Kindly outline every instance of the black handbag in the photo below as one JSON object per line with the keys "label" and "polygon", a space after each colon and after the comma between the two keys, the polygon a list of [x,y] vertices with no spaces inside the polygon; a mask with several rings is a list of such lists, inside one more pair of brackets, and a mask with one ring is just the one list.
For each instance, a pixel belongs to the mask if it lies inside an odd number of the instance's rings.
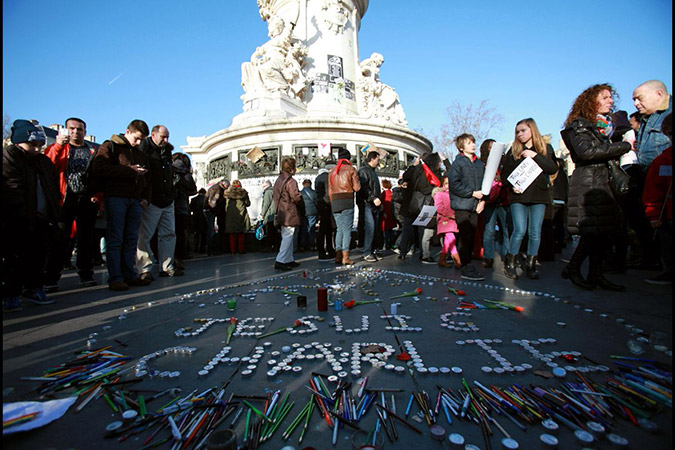
{"label": "black handbag", "polygon": [[621,199],[631,190],[631,177],[619,166],[619,162],[616,160],[611,160],[607,162],[609,170],[609,181],[610,187],[616,199]]}

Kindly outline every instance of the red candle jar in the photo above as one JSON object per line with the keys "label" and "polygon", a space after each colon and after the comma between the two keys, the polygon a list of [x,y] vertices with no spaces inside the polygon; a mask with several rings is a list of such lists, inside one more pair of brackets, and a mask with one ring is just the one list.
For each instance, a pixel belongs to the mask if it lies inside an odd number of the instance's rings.
{"label": "red candle jar", "polygon": [[327,288],[318,288],[317,291],[317,303],[318,311],[327,311],[327,305],[328,307],[327,298]]}

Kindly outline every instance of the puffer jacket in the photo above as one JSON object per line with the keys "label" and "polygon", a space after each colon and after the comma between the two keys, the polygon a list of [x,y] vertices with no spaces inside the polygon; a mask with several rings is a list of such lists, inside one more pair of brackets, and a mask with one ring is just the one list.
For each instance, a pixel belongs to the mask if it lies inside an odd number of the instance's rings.
{"label": "puffer jacket", "polygon": [[332,212],[337,213],[354,207],[354,193],[360,191],[361,187],[357,172],[351,164],[345,164],[340,167],[339,173],[337,166],[330,171],[328,178],[328,193],[331,205]]}
{"label": "puffer jacket", "polygon": [[476,157],[470,158],[460,153],[453,162],[448,175],[449,183],[450,198],[452,206],[455,211],[461,210],[475,212],[478,204],[479,200],[472,196],[473,192],[481,190],[485,167],[482,161]]}
{"label": "puffer jacket", "polygon": [[302,196],[298,188],[297,180],[293,179],[291,174],[287,172],[281,172],[274,185],[273,192],[273,201],[276,208],[277,221],[281,226],[292,227],[300,226],[301,222],[300,216],[297,205],[302,201]]}
{"label": "puffer jacket", "polygon": [[231,185],[228,189],[224,191],[223,196],[225,199],[225,233],[245,233],[250,227],[250,220],[247,209],[251,204],[248,192],[242,187]]}
{"label": "puffer jacket", "polygon": [[594,124],[581,116],[574,120],[568,127],[561,131],[561,135],[576,167],[569,181],[568,210],[568,229],[570,234],[587,235],[594,235],[612,233],[621,221],[621,210],[612,193],[609,183],[609,172],[607,161],[616,159],[631,149],[631,144],[626,142],[610,143],[607,138],[596,131]]}
{"label": "puffer jacket", "polygon": [[502,164],[503,168],[501,174],[502,180],[508,187],[508,193],[509,203],[534,204],[552,204],[552,192],[550,180],[550,176],[555,174],[558,170],[558,166],[554,159],[554,150],[550,145],[546,145],[546,155],[538,154],[533,158],[534,162],[543,170],[532,183],[521,193],[514,192],[513,186],[506,180],[511,174],[526,158],[515,159],[511,149],[502,157]]}
{"label": "puffer jacket", "polygon": [[122,135],[113,135],[110,140],[105,141],[99,148],[93,162],[93,175],[104,180],[104,194],[109,197],[135,198],[149,202],[152,194],[151,177],[151,171],[148,170],[145,174],[139,174],[129,166],[137,164],[147,168],[148,163],[146,154],[137,147],[132,147]]}

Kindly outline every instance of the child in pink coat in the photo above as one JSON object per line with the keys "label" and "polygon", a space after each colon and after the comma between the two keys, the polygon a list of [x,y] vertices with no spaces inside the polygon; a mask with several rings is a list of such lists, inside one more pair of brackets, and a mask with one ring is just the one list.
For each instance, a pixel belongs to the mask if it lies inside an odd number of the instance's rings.
{"label": "child in pink coat", "polygon": [[455,218],[455,212],[451,207],[450,199],[448,190],[449,186],[448,178],[444,176],[442,187],[438,187],[433,190],[434,205],[437,207],[437,234],[441,235],[442,249],[439,259],[438,265],[442,267],[452,267],[446,260],[449,253],[454,263],[454,267],[458,269],[461,268],[461,263],[457,249],[455,239],[455,232],[458,232],[458,227]]}

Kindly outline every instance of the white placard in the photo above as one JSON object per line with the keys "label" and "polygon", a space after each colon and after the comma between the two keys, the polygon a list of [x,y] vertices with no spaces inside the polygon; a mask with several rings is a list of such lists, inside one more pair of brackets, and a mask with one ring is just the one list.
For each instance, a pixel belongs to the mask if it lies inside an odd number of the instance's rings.
{"label": "white placard", "polygon": [[543,170],[539,166],[533,159],[534,158],[526,157],[518,166],[506,180],[514,187],[514,190],[519,190],[520,192],[524,192]]}
{"label": "white placard", "polygon": [[318,142],[318,149],[317,151],[318,157],[322,158],[329,157],[331,153],[331,147],[330,142]]}
{"label": "white placard", "polygon": [[417,217],[413,223],[413,225],[418,226],[426,226],[433,218],[436,213],[437,207],[430,205],[423,205],[422,209]]}
{"label": "white placard", "polygon": [[629,166],[637,163],[638,157],[637,159],[637,154],[634,150],[630,150],[620,157],[620,168],[625,169]]}
{"label": "white placard", "polygon": [[481,192],[487,197],[490,193],[491,187],[499,166],[502,157],[506,149],[506,144],[499,142],[493,142],[488,158],[481,187]]}

